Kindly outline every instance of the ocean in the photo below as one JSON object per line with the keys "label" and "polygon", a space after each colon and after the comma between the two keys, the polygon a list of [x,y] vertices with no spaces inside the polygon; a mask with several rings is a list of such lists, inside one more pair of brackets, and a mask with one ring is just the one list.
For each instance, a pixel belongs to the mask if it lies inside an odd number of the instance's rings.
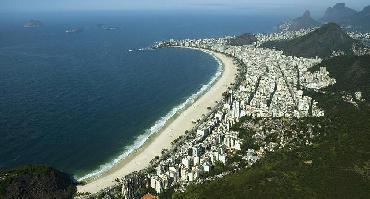
{"label": "ocean", "polygon": [[[79,178],[106,170],[144,142],[150,134],[156,133],[171,116],[181,109],[185,102],[190,100],[206,88],[219,72],[219,65],[213,57],[200,51],[174,48],[155,50],[136,50],[148,47],[156,41],[172,38],[176,39],[218,37],[228,35],[235,35],[247,32],[271,32],[282,19],[275,16],[268,17],[241,15],[215,15],[178,13],[100,12],[79,12],[42,13],[0,13],[0,168],[9,168],[29,164],[46,164],[74,175]],[[24,28],[23,25],[30,19],[42,20],[43,26],[36,28]],[[119,27],[119,30],[103,30],[98,24]],[[70,28],[81,28],[81,32],[68,34],[64,31]]]}

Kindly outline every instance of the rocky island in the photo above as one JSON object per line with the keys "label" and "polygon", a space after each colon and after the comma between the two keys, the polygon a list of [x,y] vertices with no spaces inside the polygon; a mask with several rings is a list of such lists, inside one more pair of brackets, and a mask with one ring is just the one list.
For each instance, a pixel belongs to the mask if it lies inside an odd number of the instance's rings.
{"label": "rocky island", "polygon": [[42,26],[42,22],[37,20],[31,20],[26,23],[24,25],[25,28],[37,28]]}

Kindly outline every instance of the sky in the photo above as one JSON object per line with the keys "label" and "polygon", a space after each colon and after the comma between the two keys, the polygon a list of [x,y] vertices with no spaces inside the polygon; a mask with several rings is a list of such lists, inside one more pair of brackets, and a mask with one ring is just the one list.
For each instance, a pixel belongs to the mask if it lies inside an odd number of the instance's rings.
{"label": "sky", "polygon": [[[0,11],[8,11],[12,12],[21,11],[53,11],[76,10],[205,10],[207,11],[218,10],[234,12],[242,12],[246,11],[257,12],[274,12],[279,11],[283,12],[288,11],[293,12],[308,9],[315,11],[322,10],[335,4],[339,0],[0,0]],[[370,4],[369,0],[348,0],[346,3],[349,7],[360,10],[365,6]]]}

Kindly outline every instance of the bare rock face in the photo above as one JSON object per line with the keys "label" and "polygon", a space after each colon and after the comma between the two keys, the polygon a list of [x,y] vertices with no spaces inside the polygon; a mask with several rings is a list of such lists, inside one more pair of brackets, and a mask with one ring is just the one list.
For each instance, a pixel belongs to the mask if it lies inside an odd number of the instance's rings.
{"label": "bare rock face", "polygon": [[332,7],[329,7],[326,11],[322,19],[322,21],[327,22],[332,22],[340,24],[346,24],[350,23],[350,19],[354,16],[356,15],[357,11],[350,8],[346,7],[345,3],[338,3]]}
{"label": "bare rock face", "polygon": [[125,199],[138,199],[140,198],[142,194],[141,191],[147,187],[148,183],[148,178],[143,173],[137,172],[135,172],[128,175],[123,178],[122,190],[122,194]]}
{"label": "bare rock face", "polygon": [[309,10],[306,10],[302,16],[297,18],[293,20],[295,27],[294,29],[299,30],[299,29],[312,28],[320,25],[320,23],[316,21],[312,18]]}
{"label": "bare rock face", "polygon": [[309,10],[306,10],[302,16],[304,18],[311,18],[311,14]]}
{"label": "bare rock face", "polygon": [[284,22],[284,23],[279,26],[279,31],[297,31],[303,29],[308,29],[317,27],[321,25],[318,21],[314,20],[311,16],[311,14],[309,10],[306,10],[301,17],[298,17],[292,20]]}
{"label": "bare rock face", "polygon": [[352,16],[350,25],[352,25],[354,29],[358,31],[362,31],[366,32],[370,31],[370,6],[366,6],[368,7],[363,8],[363,10],[359,12],[353,17]]}

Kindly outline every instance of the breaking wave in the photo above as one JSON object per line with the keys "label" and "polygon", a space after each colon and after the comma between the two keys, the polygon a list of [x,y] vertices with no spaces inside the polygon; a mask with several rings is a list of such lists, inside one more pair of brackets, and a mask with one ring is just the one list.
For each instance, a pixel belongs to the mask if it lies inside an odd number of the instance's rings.
{"label": "breaking wave", "polygon": [[82,177],[77,179],[80,181],[97,178],[103,174],[111,169],[121,161],[126,158],[132,153],[138,149],[153,135],[159,132],[167,123],[167,122],[177,114],[181,113],[184,110],[194,102],[207,91],[211,88],[211,87],[221,75],[224,69],[223,63],[213,54],[209,51],[205,50],[198,50],[206,53],[211,55],[218,63],[218,68],[215,74],[207,84],[203,85],[199,90],[188,98],[182,103],[174,107],[172,110],[155,122],[155,124],[145,131],[145,133],[138,136],[134,140],[133,144],[129,145],[124,148],[123,153],[111,161],[107,163],[102,165],[97,169]]}

